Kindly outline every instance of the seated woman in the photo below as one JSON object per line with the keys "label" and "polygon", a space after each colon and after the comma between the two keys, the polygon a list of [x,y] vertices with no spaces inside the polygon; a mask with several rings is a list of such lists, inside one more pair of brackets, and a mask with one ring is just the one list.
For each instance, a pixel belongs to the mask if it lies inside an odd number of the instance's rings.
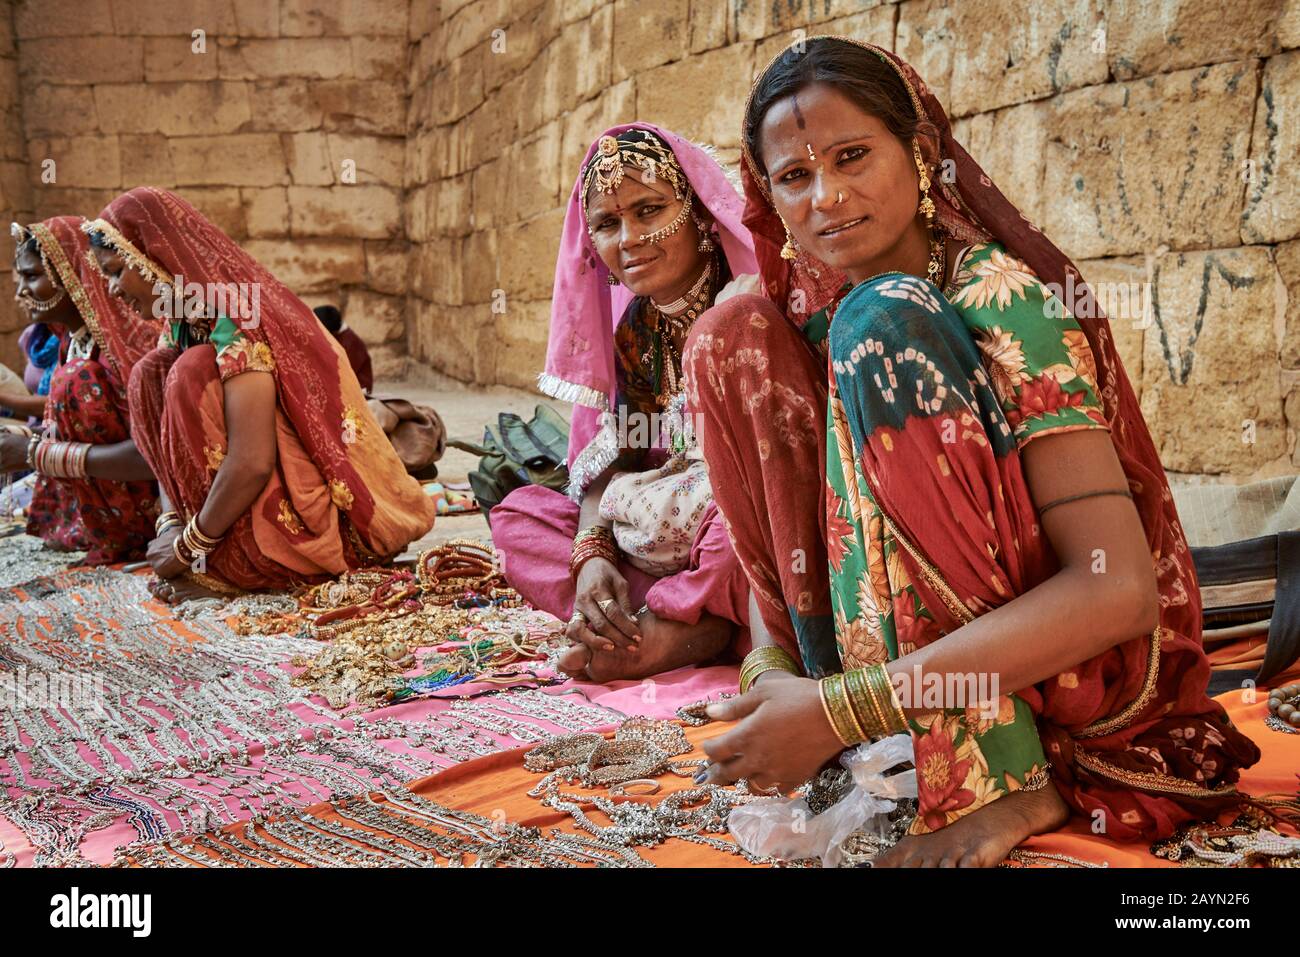
{"label": "seated woman", "polygon": [[[19,389],[17,381],[10,387],[7,383],[0,391],[0,407],[28,421],[29,425],[36,425],[43,419],[50,378],[66,352],[67,332],[60,323],[41,319],[29,323],[19,336],[18,344],[26,362],[21,381],[23,388]],[[55,292],[49,300],[38,300],[20,291],[14,296],[20,308],[31,318],[43,315],[45,311],[59,306],[64,298]],[[21,278],[15,268],[13,275],[16,286],[21,286]]]}
{"label": "seated woman", "polygon": [[611,127],[590,147],[571,194],[556,272],[546,369],[539,386],[548,395],[575,403],[569,445],[570,497],[534,485],[514,491],[490,513],[493,537],[510,583],[532,604],[569,621],[568,634],[576,643],[559,663],[566,672],[599,681],[647,676],[713,658],[729,646],[738,625],[747,621],[747,587],[710,494],[702,460],[685,427],[676,429],[678,449],[668,459],[652,439],[662,413],[681,409],[681,347],[692,324],[732,274],[756,268],[748,237],[740,222],[742,199],[711,155],[678,136],[646,124]]}
{"label": "seated woman", "polygon": [[[909,729],[915,746],[920,808],[910,835],[880,860],[884,864],[994,866],[1023,838],[1061,826],[1071,809],[1117,840],[1154,839],[1243,798],[1233,784],[1260,753],[1206,694],[1209,668],[1200,643],[1198,587],[1166,479],[1104,319],[1077,318],[1051,293],[1078,270],[1002,196],[952,135],[943,109],[912,70],[884,49],[843,39],[813,38],[800,55],[778,56],[753,89],[743,120],[747,214],[768,298],[742,294],[723,302],[699,322],[684,356],[693,401],[705,417],[704,447],[718,500],[755,589],[763,623],[742,673],[743,695],[712,710],[739,725],[707,743],[709,779],[793,788],[848,745]],[[821,559],[802,575],[782,559],[820,537]],[[794,628],[788,608],[824,617],[828,603],[834,630]]]}
{"label": "seated woman", "polygon": [[[39,475],[28,514],[28,532],[57,547],[88,550],[86,564],[97,565],[143,558],[157,512],[157,494],[152,473],[130,439],[126,384],[132,365],[147,352],[156,336],[148,325],[108,295],[105,284],[84,259],[90,248],[79,217],[57,217],[25,228],[15,224],[17,297],[47,322],[66,330],[64,355],[37,388],[44,393],[43,425],[39,432],[19,429],[0,434],[0,470],[34,469]],[[49,331],[46,341],[57,345],[59,336]]]}
{"label": "seated woman", "polygon": [[345,353],[298,298],[186,201],[165,190],[142,186],[120,196],[86,227],[95,259],[112,291],[145,317],[184,316],[165,323],[161,345],[138,363],[129,384],[132,436],[160,481],[164,513],[147,554],[161,580],[156,593],[169,601],[237,590],[291,587],[390,559],[433,527],[434,505],[406,472],[371,415]]}
{"label": "seated woman", "polygon": [[368,394],[373,390],[374,378],[371,358],[364,342],[356,333],[343,322],[342,315],[338,307],[330,305],[314,307],[313,312],[325,327],[338,341],[347,355],[353,370],[363,391]]}

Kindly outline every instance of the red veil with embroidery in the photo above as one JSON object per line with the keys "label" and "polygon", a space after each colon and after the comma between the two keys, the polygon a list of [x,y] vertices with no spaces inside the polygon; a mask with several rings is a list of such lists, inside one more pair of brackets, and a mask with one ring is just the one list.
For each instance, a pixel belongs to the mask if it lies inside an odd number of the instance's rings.
{"label": "red veil with embroidery", "polygon": [[[303,530],[303,508],[319,509],[321,493],[345,517],[366,550],[380,556],[391,555],[430,528],[435,507],[407,472],[372,416],[345,353],[304,302],[183,198],[163,189],[142,186],[117,197],[87,229],[102,231],[128,262],[149,278],[171,285],[174,277],[201,285],[210,304],[218,293],[240,313],[239,330],[256,351],[270,350],[280,413],[290,430],[279,429],[281,471],[297,457],[318,489],[287,489],[279,501],[259,502],[258,515],[294,548],[313,523]],[[156,408],[132,419],[156,427],[165,410]],[[175,479],[166,462],[152,463],[165,487]],[[157,436],[136,436],[143,452],[151,445],[157,458]],[[186,458],[202,462],[204,449],[190,449]],[[293,477],[286,472],[287,485],[294,485]]]}

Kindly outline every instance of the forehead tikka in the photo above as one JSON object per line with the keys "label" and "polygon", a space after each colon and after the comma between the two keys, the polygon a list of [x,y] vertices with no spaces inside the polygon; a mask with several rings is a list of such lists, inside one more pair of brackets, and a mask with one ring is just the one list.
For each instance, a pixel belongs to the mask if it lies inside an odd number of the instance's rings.
{"label": "forehead tikka", "polygon": [[[643,139],[635,143],[624,144],[614,137],[607,134],[598,139],[596,150],[583,175],[581,189],[581,201],[584,220],[589,216],[587,193],[592,189],[608,194],[616,191],[623,180],[628,165],[643,170],[641,181],[645,183],[666,179],[672,187],[675,198],[685,201],[683,212],[689,214],[691,190],[687,179],[675,155],[668,146],[645,130],[633,130],[642,134]],[[648,236],[640,236],[641,241],[656,242],[672,233],[658,230]],[[585,224],[589,237],[594,240],[594,233],[589,220]],[[673,225],[680,227],[684,214],[680,213]]]}
{"label": "forehead tikka", "polygon": [[816,162],[816,157],[813,148],[810,143],[805,143],[806,147],[809,157],[810,161]]}

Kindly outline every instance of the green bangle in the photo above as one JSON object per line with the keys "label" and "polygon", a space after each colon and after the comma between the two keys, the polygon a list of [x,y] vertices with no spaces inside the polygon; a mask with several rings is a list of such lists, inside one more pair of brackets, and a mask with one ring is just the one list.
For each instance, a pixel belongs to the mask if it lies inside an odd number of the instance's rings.
{"label": "green bangle", "polygon": [[761,674],[774,670],[782,670],[799,677],[803,673],[791,655],[779,646],[771,645],[753,649],[742,662],[739,678],[739,689],[742,694],[748,691]]}
{"label": "green bangle", "polygon": [[848,703],[859,723],[867,732],[867,737],[872,738],[883,736],[884,717],[869,680],[869,668],[852,670],[845,673],[845,692]]}
{"label": "green bangle", "polygon": [[868,680],[874,690],[873,698],[877,703],[881,711],[884,733],[889,734],[903,733],[908,731],[908,721],[896,693],[886,665],[880,664],[869,669]]}

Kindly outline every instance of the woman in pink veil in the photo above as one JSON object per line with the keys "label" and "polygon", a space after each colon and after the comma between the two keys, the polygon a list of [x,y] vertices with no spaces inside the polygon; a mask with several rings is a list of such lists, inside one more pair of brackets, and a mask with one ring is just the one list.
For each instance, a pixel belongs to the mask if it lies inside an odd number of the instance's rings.
{"label": "woman in pink veil", "polygon": [[568,458],[570,477],[568,496],[534,485],[515,491],[491,512],[493,536],[510,583],[535,605],[567,620],[575,646],[560,662],[565,671],[598,680],[641,677],[709,660],[747,637],[748,586],[716,508],[685,408],[680,349],[692,325],[732,277],[757,271],[749,233],[742,225],[743,200],[709,151],[652,124],[612,126],[590,146],[571,193],[556,271],[547,361],[539,386],[549,396],[574,403]]}

